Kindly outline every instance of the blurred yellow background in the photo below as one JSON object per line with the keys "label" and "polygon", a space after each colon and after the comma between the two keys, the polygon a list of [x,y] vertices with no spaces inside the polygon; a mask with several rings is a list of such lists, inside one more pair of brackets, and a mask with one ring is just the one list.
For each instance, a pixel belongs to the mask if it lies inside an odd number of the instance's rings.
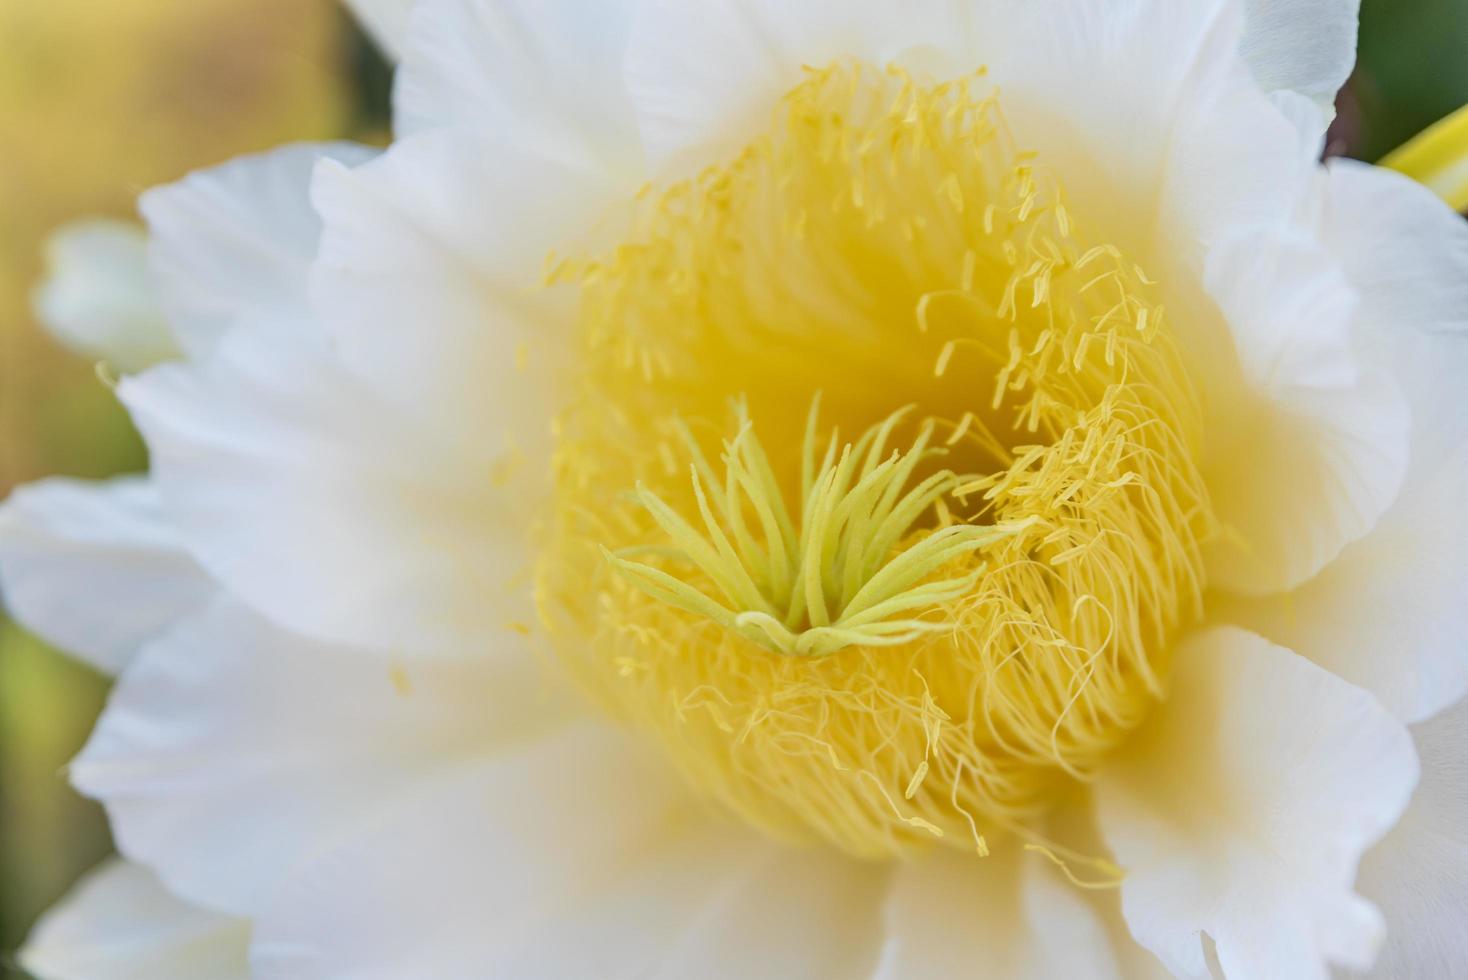
{"label": "blurred yellow background", "polygon": [[[15,484],[51,474],[97,477],[144,467],[144,449],[91,364],[60,349],[33,322],[29,296],[41,275],[45,238],[57,227],[81,215],[132,216],[139,191],[233,156],[293,140],[372,135],[384,126],[387,71],[333,0],[0,0],[0,498]],[[35,918],[110,846],[100,812],[68,790],[63,767],[81,745],[106,693],[104,679],[56,654],[0,618],[0,975],[9,976],[7,959]],[[1342,98],[1330,151],[1374,159],[1468,99],[1468,0],[1364,0],[1360,69]]]}
{"label": "blurred yellow background", "polygon": [[[292,140],[332,138],[362,129],[358,96],[365,48],[334,0],[0,0],[0,498],[15,484],[46,475],[100,476],[144,467],[144,450],[92,365],[59,349],[33,322],[29,296],[42,272],[44,240],[53,229],[75,217],[97,214],[131,218],[139,191],[235,155]],[[36,914],[109,848],[101,813],[67,789],[63,767],[82,743],[104,695],[105,682],[0,620],[0,972]]]}

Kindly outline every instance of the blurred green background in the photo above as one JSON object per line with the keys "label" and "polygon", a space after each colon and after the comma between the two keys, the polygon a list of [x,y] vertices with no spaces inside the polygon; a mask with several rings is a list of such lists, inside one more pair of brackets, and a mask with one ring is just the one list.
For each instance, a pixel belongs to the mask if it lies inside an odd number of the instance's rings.
{"label": "blurred green background", "polygon": [[[50,230],[75,217],[97,214],[130,217],[139,191],[229,157],[291,140],[341,137],[380,140],[386,127],[387,70],[333,0],[0,0],[0,497],[16,484],[51,474],[97,477],[144,467],[143,447],[89,363],[65,353],[41,332],[30,314],[29,295],[41,273],[42,244]],[[63,767],[81,745],[105,697],[105,681],[0,619],[0,976],[8,976],[8,958],[38,914],[111,847],[101,813],[67,789]],[[1340,103],[1329,152],[1374,160],[1468,101],[1468,0],[1364,0],[1360,65]]]}

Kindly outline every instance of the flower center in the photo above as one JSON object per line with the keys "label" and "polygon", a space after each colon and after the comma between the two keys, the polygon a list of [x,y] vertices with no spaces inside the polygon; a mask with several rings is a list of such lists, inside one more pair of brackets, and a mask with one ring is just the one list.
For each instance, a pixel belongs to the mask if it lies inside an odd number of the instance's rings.
{"label": "flower center", "polygon": [[824,839],[854,854],[879,858],[922,840],[981,843],[985,832],[1031,822],[1070,781],[1085,778],[1163,693],[1171,635],[1195,613],[1203,583],[1199,547],[1213,525],[1197,463],[1198,407],[1148,280],[1118,249],[1085,240],[1038,160],[1014,148],[994,94],[978,94],[982,78],[925,86],[898,72],[840,64],[815,71],[782,102],[770,131],[735,159],[688,182],[642,194],[632,235],[604,257],[553,264],[550,279],[580,286],[583,373],[578,396],[559,421],[555,507],[538,576],[540,599],[559,651],[587,687],[617,715],[657,736],[692,784],[762,828],[783,837]]}
{"label": "flower center", "polygon": [[[882,457],[893,428],[906,411],[897,412],[838,453],[835,432],[816,468],[816,411],[813,407],[802,454],[799,529],[792,520],[767,455],[746,418],[723,448],[724,480],[717,479],[691,430],[679,427],[692,461],[689,471],[702,525],[701,531],[650,490],[640,487],[637,496],[655,523],[667,534],[671,548],[651,550],[686,566],[693,575],[680,578],[654,565],[607,553],[608,559],[644,594],[710,620],[776,653],[819,657],[852,645],[893,646],[952,629],[947,621],[909,618],[914,614],[970,594],[983,570],[965,571],[954,578],[929,581],[933,573],[981,550],[985,545],[1032,526],[1034,520],[998,527],[956,521],[944,510],[943,526],[906,543],[915,522],[964,482],[949,470],[934,473],[903,492],[917,465],[944,450],[928,448],[934,426],[926,423],[911,450]],[[706,494],[705,485],[721,487],[724,493]]]}

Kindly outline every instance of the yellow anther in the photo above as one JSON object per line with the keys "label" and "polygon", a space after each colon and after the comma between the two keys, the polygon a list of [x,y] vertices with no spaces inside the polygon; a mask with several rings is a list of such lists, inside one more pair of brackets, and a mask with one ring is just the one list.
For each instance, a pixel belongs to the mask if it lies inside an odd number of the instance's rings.
{"label": "yellow anther", "polygon": [[1130,256],[1090,239],[1041,159],[1014,146],[995,95],[979,77],[934,86],[903,73],[844,64],[815,69],[782,101],[772,129],[735,158],[677,187],[647,191],[624,243],[563,272],[581,285],[580,389],[557,425],[556,494],[537,582],[552,642],[584,686],[622,718],[656,737],[692,785],[757,826],[782,837],[825,840],[859,856],[880,857],[935,841],[985,854],[992,835],[1027,829],[1072,780],[1088,778],[1165,691],[1171,638],[1194,616],[1204,586],[1200,544],[1214,529],[1197,463],[1199,408],[1155,294]]}

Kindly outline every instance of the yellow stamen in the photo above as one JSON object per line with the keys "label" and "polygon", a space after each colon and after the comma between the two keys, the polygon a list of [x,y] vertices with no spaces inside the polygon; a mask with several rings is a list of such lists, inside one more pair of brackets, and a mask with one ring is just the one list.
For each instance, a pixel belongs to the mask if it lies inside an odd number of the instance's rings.
{"label": "yellow stamen", "polygon": [[1014,146],[995,95],[979,78],[927,85],[898,72],[843,64],[815,71],[784,99],[770,132],[729,162],[684,183],[645,192],[628,240],[600,257],[559,260],[557,278],[581,284],[580,393],[557,423],[556,500],[538,574],[540,604],[557,650],[590,692],[619,717],[655,737],[694,786],[773,835],[828,841],[854,854],[879,858],[934,838],[984,854],[989,835],[1032,826],[1070,782],[1087,779],[1164,692],[1172,635],[1196,614],[1203,583],[1200,545],[1214,527],[1199,469],[1199,408],[1155,290],[1129,255],[1092,239],[1039,158]]}

